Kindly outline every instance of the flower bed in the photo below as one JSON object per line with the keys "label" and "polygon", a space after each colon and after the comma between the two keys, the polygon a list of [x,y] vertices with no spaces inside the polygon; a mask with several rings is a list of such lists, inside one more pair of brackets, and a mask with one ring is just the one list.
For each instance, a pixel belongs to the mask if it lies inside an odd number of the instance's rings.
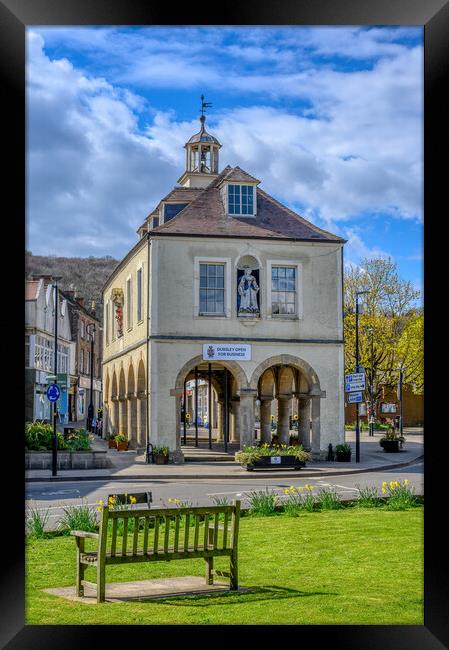
{"label": "flower bed", "polygon": [[310,459],[310,453],[306,451],[302,445],[297,445],[293,446],[287,445],[279,445],[271,446],[266,443],[260,447],[252,446],[248,446],[235,453],[235,460],[250,471],[256,467],[272,467],[276,468],[289,467],[299,469],[305,466],[305,461]]}

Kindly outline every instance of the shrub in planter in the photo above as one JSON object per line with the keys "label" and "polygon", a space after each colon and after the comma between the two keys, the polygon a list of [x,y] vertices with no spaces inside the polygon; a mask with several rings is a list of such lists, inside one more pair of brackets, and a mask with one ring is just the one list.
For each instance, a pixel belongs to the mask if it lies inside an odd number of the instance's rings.
{"label": "shrub in planter", "polygon": [[351,462],[351,455],[352,451],[350,445],[346,443],[336,445],[335,449],[336,455],[336,460],[340,462]]}
{"label": "shrub in planter", "polygon": [[111,449],[117,448],[117,444],[114,435],[109,435],[107,439],[108,443],[108,448]]}
{"label": "shrub in planter", "polygon": [[[27,451],[51,451],[53,442],[53,425],[37,420],[38,421],[28,422],[25,425],[25,446]],[[65,442],[64,437],[60,432],[57,432],[57,448],[60,450],[64,450],[69,448],[68,444]]]}
{"label": "shrub in planter", "polygon": [[169,456],[169,448],[165,446],[161,447],[153,447],[153,456],[155,464],[168,464]]}
{"label": "shrub in planter", "polygon": [[394,452],[399,452],[403,445],[405,441],[405,437],[397,434],[393,431],[389,430],[379,441],[380,446],[384,449],[384,451],[389,453]]}
{"label": "shrub in planter", "polygon": [[120,451],[126,451],[128,448],[128,439],[126,435],[122,434],[119,434],[115,436],[115,440],[117,445],[117,450]]}
{"label": "shrub in planter", "polygon": [[302,445],[292,446],[282,445],[273,447],[265,443],[259,447],[255,446],[248,446],[235,453],[235,460],[242,465],[250,469],[255,466],[267,464],[268,457],[286,457],[299,463],[304,464],[306,460],[310,460],[310,453],[306,451]]}

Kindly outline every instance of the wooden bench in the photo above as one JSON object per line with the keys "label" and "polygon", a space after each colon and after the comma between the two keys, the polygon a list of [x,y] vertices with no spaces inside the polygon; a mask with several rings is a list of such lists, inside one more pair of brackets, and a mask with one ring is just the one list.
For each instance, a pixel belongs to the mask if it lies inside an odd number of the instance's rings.
{"label": "wooden bench", "polygon": [[[207,584],[213,584],[213,575],[229,577],[231,590],[238,590],[238,536],[240,512],[240,501],[236,500],[233,505],[222,506],[157,509],[114,509],[103,505],[101,509],[99,534],[75,530],[70,532],[75,538],[77,550],[76,563],[76,596],[83,596],[85,585],[96,589],[98,604],[105,601],[106,565],[186,559],[204,558],[206,565],[205,579]],[[230,572],[218,571],[213,568],[214,557],[230,556]],[[97,566],[97,583],[84,580],[85,569],[89,566]],[[88,552],[85,549],[85,539],[97,539],[97,550]],[[119,536],[117,530],[123,526],[123,534]],[[219,522],[222,514],[223,523]]]}

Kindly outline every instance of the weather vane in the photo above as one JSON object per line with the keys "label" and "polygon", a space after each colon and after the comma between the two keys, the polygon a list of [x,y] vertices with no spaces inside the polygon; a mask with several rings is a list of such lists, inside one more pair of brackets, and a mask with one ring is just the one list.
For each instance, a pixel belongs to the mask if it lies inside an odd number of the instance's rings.
{"label": "weather vane", "polygon": [[201,115],[204,115],[205,109],[205,108],[213,106],[212,105],[212,103],[208,102],[204,102],[204,96],[202,93],[201,98],[202,104],[201,111]]}

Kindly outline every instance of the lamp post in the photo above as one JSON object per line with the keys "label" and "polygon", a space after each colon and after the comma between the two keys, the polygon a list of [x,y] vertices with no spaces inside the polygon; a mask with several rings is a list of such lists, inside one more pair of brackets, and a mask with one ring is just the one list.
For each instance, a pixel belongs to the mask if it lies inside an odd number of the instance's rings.
{"label": "lamp post", "polygon": [[[355,291],[356,299],[356,363],[356,373],[360,372],[359,371],[359,343],[358,328],[359,310],[359,306],[358,297],[361,295],[370,293],[366,289],[361,291]],[[356,406],[356,462],[360,462],[360,438],[359,415],[359,404],[357,401]]]}
{"label": "lamp post", "polygon": [[[54,276],[52,286],[54,290],[54,379],[53,377],[54,384],[57,384],[57,363],[58,341],[58,281],[62,279],[62,276]],[[57,403],[56,400],[53,404],[53,425],[52,448],[52,476],[57,476],[57,429],[56,431],[57,423]]]}
{"label": "lamp post", "polygon": [[94,411],[93,402],[93,383],[94,361],[94,334],[96,330],[96,327],[94,323],[90,323],[86,326],[86,330],[91,342],[90,367],[90,401],[88,409],[87,430],[90,431],[92,430],[92,424]]}

